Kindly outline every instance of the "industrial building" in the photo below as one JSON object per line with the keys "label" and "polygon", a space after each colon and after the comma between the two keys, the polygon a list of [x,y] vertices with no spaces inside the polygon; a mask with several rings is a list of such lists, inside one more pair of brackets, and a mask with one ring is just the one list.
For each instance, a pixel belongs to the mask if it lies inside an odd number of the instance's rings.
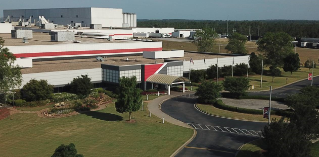
{"label": "industrial building", "polygon": [[39,9],[22,9],[4,10],[3,13],[5,19],[11,22],[17,22],[20,20],[28,21],[30,18],[32,22],[38,21],[38,16],[44,16],[50,23],[54,23],[60,25],[73,25],[79,23],[84,27],[90,27],[90,24],[100,24],[104,27],[137,27],[137,19],[136,14],[132,13],[123,13],[123,9],[109,8],[103,8],[87,7],[85,8],[61,8]]}

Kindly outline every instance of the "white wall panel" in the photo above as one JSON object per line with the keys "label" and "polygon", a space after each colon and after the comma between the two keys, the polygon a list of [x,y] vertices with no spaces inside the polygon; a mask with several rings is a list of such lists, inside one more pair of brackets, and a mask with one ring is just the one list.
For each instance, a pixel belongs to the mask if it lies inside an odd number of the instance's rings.
{"label": "white wall panel", "polygon": [[33,64],[32,63],[32,59],[30,58],[26,58],[20,59],[22,58],[16,58],[16,62],[15,60],[14,65],[17,66],[17,65],[22,68],[32,68]]}
{"label": "white wall panel", "polygon": [[[217,64],[217,58],[214,59],[205,59],[205,61],[204,63],[204,59],[200,60],[193,60],[194,64],[189,61],[190,60],[186,61],[183,62],[184,68],[184,72],[187,71],[189,71],[189,69],[198,70],[206,69],[213,65]],[[234,60],[234,65],[242,63],[247,64],[249,64],[249,57],[248,55],[246,56],[229,56],[222,58],[218,58],[218,67],[221,67],[231,65],[233,64],[233,58]]]}
{"label": "white wall panel", "polygon": [[77,70],[61,71],[49,72],[37,73],[23,74],[22,77],[23,79],[21,87],[27,83],[32,79],[40,80],[43,79],[43,80],[47,80],[49,84],[56,86],[63,85],[65,85],[69,83],[75,78],[82,75],[88,75],[92,82],[101,81],[102,81],[102,69],[100,68],[96,68],[94,69],[85,69]]}
{"label": "white wall panel", "polygon": [[10,23],[0,23],[0,33],[11,33],[12,28],[12,24]]}
{"label": "white wall panel", "polygon": [[122,27],[123,19],[123,14],[122,9],[106,8],[91,8],[91,23],[96,24],[102,24],[102,27]]}

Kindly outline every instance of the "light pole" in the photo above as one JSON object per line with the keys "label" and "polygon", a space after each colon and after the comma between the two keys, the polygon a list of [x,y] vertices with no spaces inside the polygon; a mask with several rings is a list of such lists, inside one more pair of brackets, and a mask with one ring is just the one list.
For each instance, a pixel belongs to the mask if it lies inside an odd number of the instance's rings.
{"label": "light pole", "polygon": [[233,76],[233,70],[234,62],[234,58],[233,56],[232,68],[232,78]]}
{"label": "light pole", "polygon": [[272,86],[270,86],[270,96],[269,103],[268,116],[268,124],[270,124],[271,112],[271,100],[272,90]]}
{"label": "light pole", "polygon": [[313,74],[314,64],[314,60],[313,62],[312,72],[311,81],[311,87],[313,84]]}
{"label": "light pole", "polygon": [[262,68],[261,77],[261,81],[260,84],[261,82],[260,86],[262,89],[262,81],[263,69],[263,58],[262,61]]}
{"label": "light pole", "polygon": [[217,60],[217,65],[216,63],[217,70],[217,74],[216,79],[217,85],[218,83],[218,57]]}

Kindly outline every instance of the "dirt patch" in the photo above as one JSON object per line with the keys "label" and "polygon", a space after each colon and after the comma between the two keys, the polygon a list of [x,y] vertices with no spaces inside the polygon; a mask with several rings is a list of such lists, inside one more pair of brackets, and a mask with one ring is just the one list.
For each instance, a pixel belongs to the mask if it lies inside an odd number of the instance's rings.
{"label": "dirt patch", "polygon": [[0,108],[0,120],[4,119],[9,116],[10,116],[10,109],[6,108]]}
{"label": "dirt patch", "polygon": [[131,120],[127,120],[124,122],[129,123],[136,123],[136,120],[132,119]]}

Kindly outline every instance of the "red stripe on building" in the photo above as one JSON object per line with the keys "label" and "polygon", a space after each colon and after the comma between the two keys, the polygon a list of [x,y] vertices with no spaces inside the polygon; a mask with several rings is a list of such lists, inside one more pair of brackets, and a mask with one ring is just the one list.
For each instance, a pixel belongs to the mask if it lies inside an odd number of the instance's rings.
{"label": "red stripe on building", "polygon": [[60,56],[75,55],[73,56],[80,55],[98,54],[116,53],[136,52],[151,51],[162,51],[162,48],[140,48],[138,49],[124,49],[106,50],[99,50],[81,51],[74,51],[56,52],[46,52],[32,53],[28,53],[14,54],[16,58],[25,57],[39,57],[56,56]]}
{"label": "red stripe on building", "polygon": [[164,64],[154,64],[152,65],[144,65],[144,79],[145,81],[152,75],[160,68],[162,68],[160,67]]}

